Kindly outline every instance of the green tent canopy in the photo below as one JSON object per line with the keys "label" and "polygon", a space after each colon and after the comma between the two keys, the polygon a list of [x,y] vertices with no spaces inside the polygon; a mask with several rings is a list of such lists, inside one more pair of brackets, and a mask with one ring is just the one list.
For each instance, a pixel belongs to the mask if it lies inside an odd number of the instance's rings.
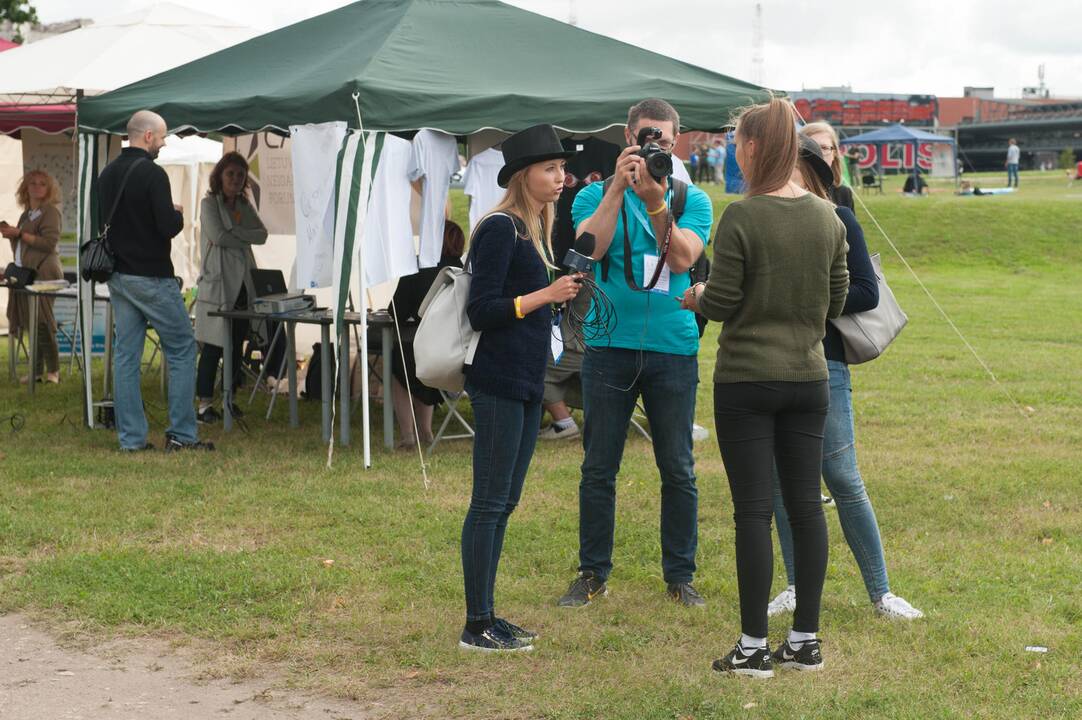
{"label": "green tent canopy", "polygon": [[132,112],[149,107],[164,116],[171,129],[236,134],[269,129],[287,133],[289,125],[343,120],[358,128],[358,105],[365,130],[404,131],[431,128],[462,136],[490,128],[511,132],[545,121],[571,132],[593,132],[625,122],[629,105],[650,96],[665,98],[679,110],[684,129],[715,130],[726,123],[732,109],[767,98],[765,89],[493,0],[364,0],[264,35],[104,95],[78,100],[80,131],[122,134]]}

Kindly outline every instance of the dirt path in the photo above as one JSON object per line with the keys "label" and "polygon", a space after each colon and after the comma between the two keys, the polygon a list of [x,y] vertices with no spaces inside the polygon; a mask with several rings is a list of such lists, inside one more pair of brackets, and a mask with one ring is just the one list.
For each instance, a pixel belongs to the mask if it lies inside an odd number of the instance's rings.
{"label": "dirt path", "polygon": [[162,641],[115,640],[87,651],[66,649],[22,615],[0,616],[0,719],[5,720],[192,720],[223,718],[234,720],[365,720],[376,715],[363,705],[268,688],[268,681],[251,680],[235,683],[228,680],[196,681],[191,663]]}

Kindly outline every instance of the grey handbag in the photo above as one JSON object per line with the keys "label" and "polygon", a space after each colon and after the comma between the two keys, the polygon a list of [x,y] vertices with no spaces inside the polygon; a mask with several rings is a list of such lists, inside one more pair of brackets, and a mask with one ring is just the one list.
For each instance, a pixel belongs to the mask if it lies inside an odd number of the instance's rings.
{"label": "grey handbag", "polygon": [[481,333],[473,329],[466,314],[471,278],[470,270],[444,266],[440,271],[419,308],[421,320],[414,338],[414,350],[417,378],[426,385],[450,392],[462,392],[465,380],[464,368],[471,364],[479,342]]}
{"label": "grey handbag", "polygon": [[867,311],[842,316],[830,320],[838,330],[842,338],[846,363],[851,364],[858,364],[870,361],[880,356],[899,334],[908,322],[908,318],[901,308],[886,281],[881,266],[880,254],[876,253],[871,258],[878,284],[879,300],[877,307]]}

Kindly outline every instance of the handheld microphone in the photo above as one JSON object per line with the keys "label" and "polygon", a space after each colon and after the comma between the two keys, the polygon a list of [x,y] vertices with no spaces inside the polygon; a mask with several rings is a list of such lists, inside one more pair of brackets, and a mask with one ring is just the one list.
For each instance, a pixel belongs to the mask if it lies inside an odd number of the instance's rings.
{"label": "handheld microphone", "polygon": [[563,260],[564,267],[573,272],[582,273],[586,273],[590,272],[593,260],[590,256],[593,252],[596,244],[595,236],[588,232],[583,234],[575,240],[573,248],[569,249]]}

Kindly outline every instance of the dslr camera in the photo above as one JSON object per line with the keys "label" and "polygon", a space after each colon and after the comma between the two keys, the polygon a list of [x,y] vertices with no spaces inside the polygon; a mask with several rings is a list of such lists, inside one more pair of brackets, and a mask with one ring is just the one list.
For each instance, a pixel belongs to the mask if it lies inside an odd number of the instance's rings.
{"label": "dslr camera", "polygon": [[671,155],[663,150],[656,142],[651,142],[662,137],[662,129],[655,127],[645,127],[640,129],[637,135],[636,144],[641,147],[637,154],[644,158],[648,172],[653,178],[659,182],[673,173],[673,164]]}

